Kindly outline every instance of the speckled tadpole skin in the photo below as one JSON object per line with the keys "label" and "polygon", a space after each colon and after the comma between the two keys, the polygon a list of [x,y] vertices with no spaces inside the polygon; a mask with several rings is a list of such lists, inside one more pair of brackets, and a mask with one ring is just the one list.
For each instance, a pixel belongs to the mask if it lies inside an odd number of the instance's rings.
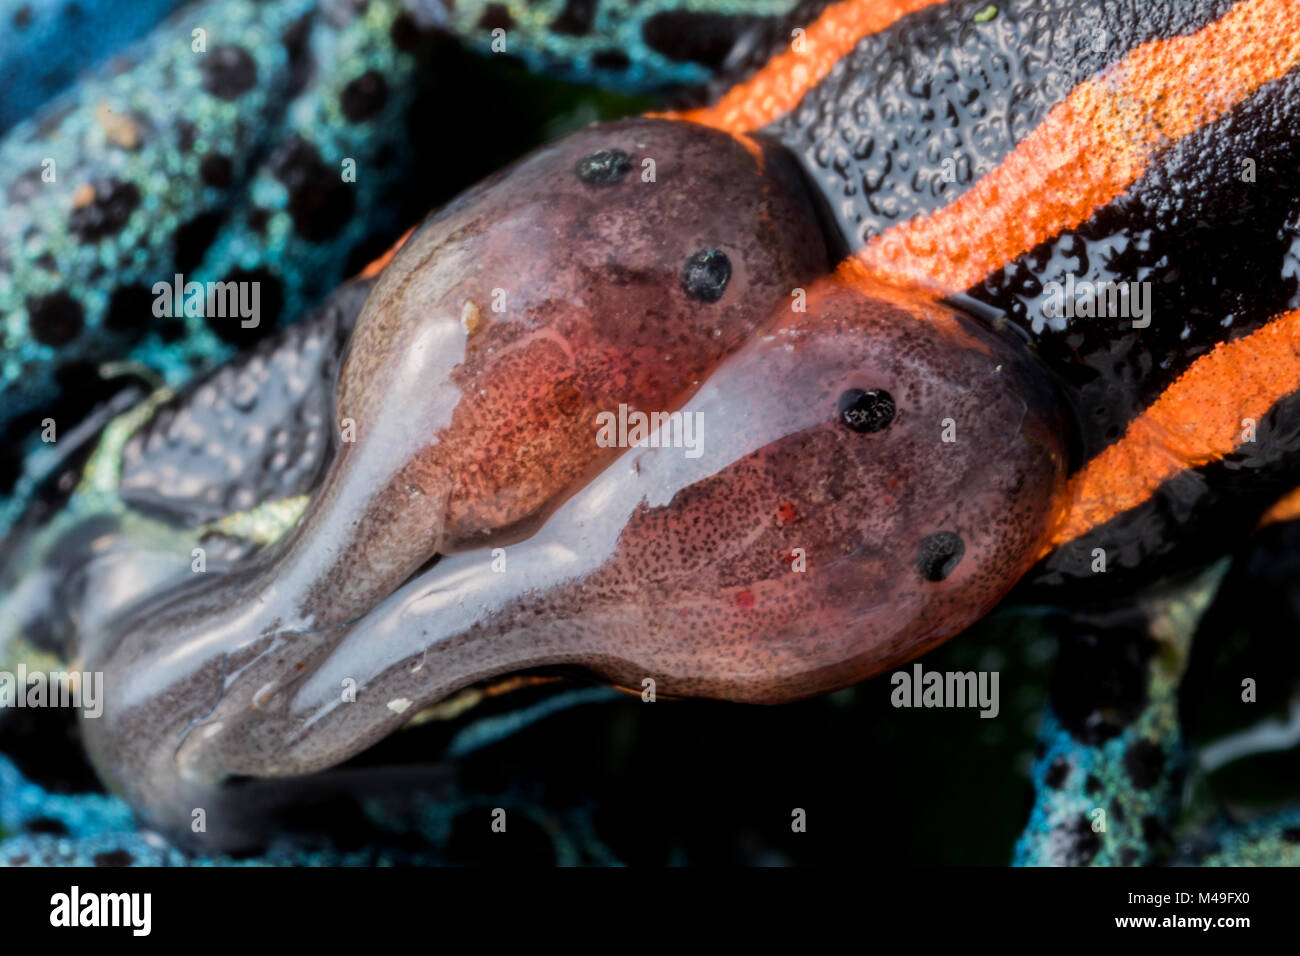
{"label": "speckled tadpole skin", "polygon": [[[425,223],[375,285],[352,338],[336,397],[340,428],[355,427],[355,441],[344,441],[297,532],[247,567],[189,588],[110,625],[87,665],[106,672],[105,717],[83,722],[88,750],[102,775],[154,825],[188,841],[240,842],[239,791],[220,788],[225,777],[300,775],[332,765],[368,746],[425,706],[470,683],[526,668],[565,666],[636,687],[652,677],[658,692],[774,703],[844,686],[923,651],[981,616],[1027,570],[1052,518],[1064,471],[1053,395],[1020,347],[944,308],[824,277],[825,252],[806,197],[778,153],[691,124],[645,120],[592,128],[521,161]],[[597,414],[619,407],[680,413],[698,424],[698,455],[680,447],[606,448],[597,442]],[[208,808],[208,834],[189,833],[190,811]],[[947,421],[965,440],[943,442]]]}

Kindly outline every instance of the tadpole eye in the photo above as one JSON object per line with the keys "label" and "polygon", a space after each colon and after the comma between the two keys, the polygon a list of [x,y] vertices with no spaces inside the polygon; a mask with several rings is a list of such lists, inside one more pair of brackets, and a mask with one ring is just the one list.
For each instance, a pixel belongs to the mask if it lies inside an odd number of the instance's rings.
{"label": "tadpole eye", "polygon": [[588,186],[597,187],[613,185],[621,181],[631,168],[631,157],[622,149],[602,149],[581,158],[575,166],[575,173],[579,179]]}
{"label": "tadpole eye", "polygon": [[924,537],[920,544],[917,560],[917,567],[924,579],[933,582],[940,582],[947,578],[957,566],[966,551],[962,538],[956,533],[951,531],[941,531]]}
{"label": "tadpole eye", "polygon": [[[574,668],[627,688],[653,677],[660,694],[777,703],[838,689],[915,657],[984,616],[1038,559],[1065,498],[1062,407],[1051,377],[1023,347],[948,306],[844,271],[834,271],[803,182],[777,147],[681,122],[642,120],[591,128],[544,149],[462,196],[416,230],[371,288],[338,376],[334,414],[355,431],[338,449],[304,516],[272,556],[174,595],[126,620],[86,660],[108,674],[104,716],[84,727],[87,750],[101,775],[155,826],[184,835],[190,815],[230,777],[308,774],[351,757],[429,705],[484,679],[543,668]],[[652,441],[622,420],[628,410],[657,417]],[[620,418],[617,441],[600,442],[596,425],[607,414]],[[657,158],[657,180],[643,181],[630,169]],[[806,311],[789,309],[790,289],[806,289]]]}
{"label": "tadpole eye", "polygon": [[717,249],[707,248],[695,253],[688,258],[682,271],[681,282],[683,288],[692,299],[708,303],[718,302],[725,293],[732,271],[730,262],[726,254]]}
{"label": "tadpole eye", "polygon": [[838,402],[838,409],[841,420],[848,428],[856,432],[867,433],[880,431],[892,424],[896,411],[896,407],[892,395],[883,389],[864,390],[859,388],[854,388],[843,391]]}

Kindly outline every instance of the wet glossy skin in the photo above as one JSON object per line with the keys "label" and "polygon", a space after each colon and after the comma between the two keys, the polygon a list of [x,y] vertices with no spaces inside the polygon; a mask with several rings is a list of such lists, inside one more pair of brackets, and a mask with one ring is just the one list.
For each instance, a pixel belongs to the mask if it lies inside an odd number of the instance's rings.
{"label": "wet glossy skin", "polygon": [[[216,788],[227,775],[274,776],[316,770],[349,756],[455,688],[513,669],[566,665],[633,688],[650,676],[661,691],[771,702],[836,688],[916,655],[984,613],[1037,562],[1063,508],[1067,447],[1093,457],[1112,436],[1086,416],[1094,401],[1127,423],[1150,395],[1223,336],[1223,315],[1189,313],[1182,348],[1128,369],[1107,356],[1154,346],[1169,324],[1143,336],[1120,326],[1048,329],[1006,300],[988,294],[996,275],[965,292],[1000,306],[1037,341],[1031,357],[1006,326],[991,332],[947,307],[854,277],[816,278],[824,248],[857,243],[853,235],[819,237],[812,207],[774,149],[759,163],[747,145],[682,125],[648,124],[590,133],[547,151],[429,223],[377,283],[355,333],[337,398],[336,417],[357,423],[296,533],[246,567],[123,615],[84,649],[91,664],[114,674],[106,718],[85,724],[87,744],[102,774],[155,824],[182,833],[190,810],[233,794]],[[1196,144],[1186,140],[1162,155],[1115,205],[1102,208],[1080,230],[1105,227],[1140,252],[1150,243],[1143,215],[1165,225],[1161,237],[1193,272],[1210,246],[1186,204],[1158,187]],[[592,414],[622,402],[705,414],[706,454],[693,461],[674,448],[609,453],[593,441]],[[1129,586],[1152,573],[1141,558],[1177,547],[1224,493],[1209,483],[1196,503],[1155,526],[1138,513],[1113,525]],[[1256,449],[1245,508],[1261,508],[1296,456],[1294,416],[1284,404]],[[1216,131],[1281,163],[1293,145],[1246,112]],[[895,413],[879,431],[855,431],[842,417],[842,396],[887,391]],[[1234,190],[1208,182],[1193,204],[1218,229],[1250,230],[1231,205]],[[615,184],[584,182],[585,159],[619,148],[634,162]],[[493,289],[523,290],[524,327],[484,310]],[[1295,291],[1284,269],[1244,328],[1259,328]],[[638,161],[648,154],[662,163],[656,191],[621,208],[618,190],[641,189]],[[705,248],[724,253],[733,270],[715,302],[719,274],[685,268]],[[1035,248],[1006,267],[1029,270],[1040,287],[1061,265]],[[1106,275],[1135,280],[1151,274],[1133,251],[1104,259]],[[760,185],[766,210],[751,199],[725,200],[726,217],[707,207],[723,186]],[[657,300],[660,322],[634,330],[618,315]],[[1296,101],[1285,82],[1269,90],[1262,108],[1289,115]],[[720,176],[714,190],[662,172],[681,156],[686,177]],[[210,839],[239,840],[233,803]],[[1044,110],[1071,88],[1045,82],[1035,89]],[[1249,195],[1262,214],[1275,212],[1276,192]],[[808,290],[807,313],[790,311],[794,288]],[[493,570],[491,546],[505,545],[505,572]],[[794,571],[791,548],[805,548],[807,571]],[[340,687],[356,680],[357,701],[344,702]],[[1164,488],[1150,501],[1167,509],[1173,496]],[[942,441],[947,418],[959,440]],[[1195,21],[1160,27],[1185,33]]]}
{"label": "wet glossy skin", "polygon": [[[337,593],[365,578],[386,594],[430,556],[523,536],[562,497],[618,454],[595,443],[591,425],[599,413],[619,406],[671,411],[707,377],[719,360],[755,334],[774,303],[827,268],[824,244],[796,174],[774,150],[683,125],[642,121],[578,134],[470,192],[420,230],[381,277],[359,321],[338,386],[338,418],[356,423],[357,441],[345,443],[313,514],[324,513],[336,501],[367,501],[354,519],[373,540],[350,540],[318,586]],[[317,537],[310,516],[300,544],[304,553],[335,550]],[[370,592],[334,615],[349,617],[379,593]],[[385,567],[371,563],[382,551]]]}
{"label": "wet glossy skin", "polygon": [[[101,642],[83,646],[89,666],[114,674],[104,719],[86,723],[86,743],[101,772],[157,825],[176,831],[223,777],[301,774],[342,761],[459,687],[514,670],[564,665],[628,687],[653,678],[658,693],[775,702],[839,688],[921,652],[981,616],[1028,568],[1054,517],[1065,467],[1051,387],[1020,346],[942,307],[816,275],[825,262],[810,210],[780,157],[690,124],[650,120],[594,130],[542,151],[426,223],[374,286],[354,332],[337,393],[337,420],[356,422],[295,534],[250,566],[193,586],[109,625]],[[596,414],[620,404],[698,416],[703,442],[697,457],[682,448],[604,449],[596,440]],[[555,260],[521,263],[519,236],[554,235]],[[702,246],[727,259],[730,275],[690,270]],[[487,307],[497,282],[507,282],[516,302],[499,317]],[[654,183],[635,174],[645,157],[659,156]],[[605,150],[622,150],[630,159],[608,176]],[[805,312],[785,302],[794,288],[807,290]],[[751,210],[747,220],[721,219],[720,210]],[[358,689],[355,702],[342,699],[349,678]],[[966,440],[944,443],[945,426]],[[231,838],[218,818],[213,838]]]}
{"label": "wet glossy skin", "polygon": [[[850,246],[896,277],[919,265],[917,278],[970,297],[1020,326],[1059,381],[1074,416],[1077,457],[1084,463],[1119,441],[1136,418],[1216,345],[1259,330],[1298,305],[1295,164],[1300,161],[1300,81],[1293,5],[1204,0],[1103,3],[1027,0],[998,4],[995,18],[978,25],[971,19],[979,4],[946,3],[923,6],[863,41],[793,109],[764,127],[797,157]],[[1285,386],[1257,412],[1244,409],[1248,375],[1239,370],[1176,416],[1193,424],[1205,408],[1223,409],[1226,427],[1213,443],[1237,448],[1175,471],[1153,494],[1055,549],[1033,577],[1042,599],[1135,592],[1156,576],[1194,568],[1248,535],[1263,510],[1297,481],[1299,398]],[[1044,289],[1070,279],[1150,283],[1151,323],[1140,330],[1121,317],[1053,318],[1046,311]],[[1036,231],[1025,223],[1083,197],[1087,200],[1057,225]],[[1204,97],[1225,108],[1178,130]],[[1134,168],[1133,182],[1111,191],[1101,188],[1113,170]],[[1258,441],[1234,441],[1246,416],[1261,423]],[[1166,458],[1180,460],[1194,443],[1170,438]],[[1097,547],[1109,557],[1105,577],[1092,571]],[[959,254],[989,262],[986,268],[960,268]],[[1000,171],[1013,168],[1016,174],[981,193]],[[934,233],[905,228],[928,218]],[[1028,235],[1023,251],[1006,237]],[[1140,472],[1117,483],[1140,484]]]}

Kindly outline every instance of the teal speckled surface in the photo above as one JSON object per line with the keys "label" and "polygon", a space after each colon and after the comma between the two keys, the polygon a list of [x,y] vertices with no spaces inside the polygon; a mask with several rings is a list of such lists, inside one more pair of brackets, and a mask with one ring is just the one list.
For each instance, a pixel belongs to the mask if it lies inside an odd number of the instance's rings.
{"label": "teal speckled surface", "polygon": [[[1158,589],[1140,603],[1138,636],[1128,640],[1137,687],[1128,696],[1136,713],[1124,713],[1125,699],[1105,700],[1113,685],[1123,682],[1113,669],[1103,671],[1097,687],[1083,691],[1096,695],[1093,714],[1069,727],[1049,704],[1039,731],[1039,745],[1031,772],[1035,794],[1033,810],[1013,856],[1015,865],[1138,866],[1155,862],[1166,849],[1181,809],[1182,784],[1189,759],[1179,719],[1178,692],[1198,624],[1213,601],[1229,564],[1223,561],[1187,582]],[[1095,632],[1097,644],[1123,645],[1128,637],[1121,629],[1084,627],[1085,643]],[[1093,683],[1093,675],[1080,668],[1078,673],[1060,675],[1075,685]],[[1057,666],[1065,670],[1080,659],[1063,655]]]}
{"label": "teal speckled surface", "polygon": [[90,2],[83,0],[0,0],[0,88],[6,92],[0,99],[0,134],[57,94],[72,85],[77,77],[129,42],[145,34],[158,20],[180,5],[182,0],[132,0],[128,3]]}

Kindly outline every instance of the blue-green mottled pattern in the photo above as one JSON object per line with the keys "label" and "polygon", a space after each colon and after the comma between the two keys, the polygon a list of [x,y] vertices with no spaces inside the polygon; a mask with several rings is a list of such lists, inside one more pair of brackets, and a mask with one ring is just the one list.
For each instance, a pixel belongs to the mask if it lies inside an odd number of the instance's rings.
{"label": "blue-green mottled pattern", "polygon": [[[125,61],[113,63],[0,143],[0,180],[9,213],[0,227],[0,329],[5,345],[0,423],[36,408],[57,389],[53,370],[128,354],[175,383],[234,350],[239,334],[187,316],[165,333],[137,313],[122,329],[106,327],[114,291],[170,278],[177,265],[176,236],[189,227],[203,254],[185,274],[202,282],[237,270],[263,270],[280,287],[288,319],[340,279],[346,258],[366,236],[395,229],[396,209],[383,201],[384,189],[405,174],[399,128],[429,67],[396,47],[393,26],[407,11],[403,3],[319,3],[297,0],[258,4],[225,0],[189,6]],[[1097,747],[1079,742],[1047,711],[1032,772],[1037,800],[1015,854],[1016,864],[1141,864],[1152,860],[1153,833],[1167,834],[1175,821],[1185,755],[1174,702],[1185,647],[1152,667],[1147,707],[1120,735]],[[627,90],[707,82],[713,72],[707,64],[665,52],[649,24],[684,15],[701,17],[696,26],[736,17],[781,17],[794,2],[730,3],[719,0],[631,0],[590,5],[591,18],[578,24],[565,0],[458,2],[450,14],[435,0],[413,2],[410,8],[463,34],[474,48],[517,56],[535,70]],[[0,756],[0,832],[19,833],[0,843],[0,864],[66,863],[225,864],[232,860],[189,857],[136,830],[125,805],[110,796],[49,794]],[[103,18],[110,5],[90,5],[88,17],[68,17],[68,4],[44,6],[25,31],[0,32],[0,76],[11,78],[0,130],[143,29],[148,17],[176,4],[155,1]],[[343,851],[327,844],[280,841],[252,863],[308,865],[440,862],[450,817],[484,798],[463,795],[415,809],[367,808],[373,822],[393,832],[416,829],[431,841],[430,849]],[[1199,831],[1180,847],[1175,863],[1296,863],[1299,810],[1239,825],[1223,821]],[[319,230],[295,228],[291,186],[309,172],[332,168],[345,156],[358,161],[350,215]],[[71,341],[43,345],[26,325],[30,298],[74,292],[83,317]],[[467,729],[457,743],[469,749],[564,705],[563,700]],[[1127,758],[1138,747],[1160,756],[1152,783],[1135,787]],[[97,237],[121,209],[121,194],[97,185],[108,182],[135,184],[139,199],[117,227]],[[583,855],[552,826],[560,862],[611,862],[613,857]],[[364,81],[351,102],[368,115],[348,117],[341,105],[349,83]],[[243,87],[238,49],[248,53],[255,82]],[[11,22],[25,4],[0,1],[0,22]],[[205,53],[190,46],[195,25],[207,30]],[[212,184],[214,156],[229,160],[228,173]],[[44,160],[54,159],[58,178],[46,183],[39,174]],[[67,334],[55,321],[52,338]]]}
{"label": "blue-green mottled pattern", "polygon": [[[582,3],[564,0],[457,0],[449,16],[450,26],[480,52],[492,52],[494,39],[505,43],[504,52],[516,55],[532,70],[568,80],[633,91],[657,90],[667,86],[703,86],[716,75],[716,53],[727,50],[730,38],[763,21],[780,21],[796,9],[797,0],[607,0]],[[493,37],[493,28],[505,29],[505,35]]]}
{"label": "blue-green mottled pattern", "polygon": [[[1145,666],[1144,706],[1116,734],[1103,741],[1078,739],[1048,705],[1039,729],[1039,746],[1030,772],[1035,798],[1028,822],[1014,850],[1013,864],[1023,866],[1143,866],[1166,858],[1183,812],[1183,783],[1191,761],[1179,714],[1179,687],[1187,666],[1192,642],[1202,618],[1215,599],[1229,563],[1225,560],[1181,586],[1158,592],[1142,602],[1155,652]],[[1124,640],[1120,635],[1101,633],[1100,640]]]}
{"label": "blue-green mottled pattern", "polygon": [[0,91],[0,134],[72,84],[77,76],[148,31],[162,17],[180,5],[181,0],[131,0],[127,3],[84,0],[0,0]]}
{"label": "blue-green mottled pattern", "polygon": [[[1045,713],[1040,732],[1043,753],[1035,759],[1031,772],[1036,795],[1029,822],[1015,848],[1013,862],[1019,866],[1136,866],[1150,864],[1162,836],[1171,832],[1177,817],[1179,789],[1187,761],[1175,711],[1176,687],[1161,686],[1150,706],[1122,734],[1098,747],[1077,741],[1050,710]],[[1161,768],[1150,785],[1135,786],[1124,760],[1133,747],[1150,747],[1152,754],[1160,753]]]}
{"label": "blue-green mottled pattern", "polygon": [[[1189,582],[1162,588],[1141,600],[1141,612],[1154,652],[1144,666],[1145,685],[1140,712],[1114,733],[1097,733],[1090,739],[1078,739],[1049,705],[1040,726],[1038,752],[1030,773],[1036,795],[1030,818],[1014,852],[1014,865],[1128,866],[1149,864],[1160,850],[1177,823],[1182,781],[1188,758],[1179,720],[1178,692],[1197,625],[1212,602],[1228,566],[1226,559]],[[1125,637],[1103,630],[1098,639],[1115,642]]]}
{"label": "blue-green mottled pattern", "polygon": [[418,866],[475,863],[458,855],[450,837],[462,820],[487,831],[495,808],[505,809],[512,829],[526,827],[545,838],[541,861],[562,865],[608,865],[618,862],[596,835],[589,807],[579,806],[557,813],[536,803],[529,794],[515,789],[490,794],[467,792],[453,782],[436,794],[422,792],[360,799],[357,810],[373,838],[362,848],[342,848],[323,834],[280,835],[258,856],[231,857],[188,854],[136,826],[129,807],[116,797],[88,794],[71,796],[53,793],[26,779],[10,759],[0,754],[0,833],[18,834],[0,840],[0,866]]}
{"label": "blue-green mottled pattern", "polygon": [[[189,854],[138,828],[128,804],[114,796],[93,793],[70,795],[52,792],[27,778],[12,760],[0,753],[0,866],[207,866],[218,865],[297,866],[338,866],[433,865],[470,862],[456,857],[447,839],[460,820],[486,821],[497,806],[518,815],[548,839],[548,851],[557,865],[604,865],[618,862],[596,833],[590,807],[582,803],[556,812],[517,787],[494,793],[477,792],[450,778],[440,788],[355,797],[361,821],[350,821],[353,831],[359,825],[372,830],[370,844],[362,849],[341,849],[325,834],[278,835],[264,851],[251,858]],[[569,708],[615,700],[623,695],[606,687],[563,691],[531,706],[494,717],[472,720],[453,737],[446,757],[460,759]]]}
{"label": "blue-green mottled pattern", "polygon": [[1176,866],[1300,866],[1300,808],[1292,807],[1248,820],[1235,820],[1225,817],[1216,820],[1185,835],[1171,861]]}
{"label": "blue-green mottled pattern", "polygon": [[[121,358],[142,359],[173,382],[186,378],[195,365],[230,355],[238,319],[210,329],[201,318],[185,317],[170,328],[152,315],[152,288],[179,272],[198,282],[221,279],[238,267],[257,274],[265,313],[273,284],[280,286],[288,315],[340,277],[348,240],[336,233],[361,228],[361,218],[342,224],[329,243],[299,241],[288,226],[289,189],[268,177],[268,165],[293,137],[320,137],[285,172],[288,177],[310,175],[308,150],[333,162],[333,150],[358,158],[357,209],[367,213],[381,184],[363,166],[375,153],[367,126],[331,125],[341,73],[316,69],[306,86],[301,82],[308,52],[357,77],[376,64],[392,69],[397,57],[381,36],[384,10],[337,24],[320,15],[311,0],[259,4],[239,1],[202,4],[184,9],[137,48],[11,132],[0,148],[7,211],[0,228],[0,309],[4,423],[45,408],[60,390],[58,371]],[[259,202],[267,208],[263,238],[247,219]],[[195,52],[194,29],[206,30],[204,52]],[[293,43],[265,41],[289,33]],[[293,260],[291,270],[275,266]]]}

